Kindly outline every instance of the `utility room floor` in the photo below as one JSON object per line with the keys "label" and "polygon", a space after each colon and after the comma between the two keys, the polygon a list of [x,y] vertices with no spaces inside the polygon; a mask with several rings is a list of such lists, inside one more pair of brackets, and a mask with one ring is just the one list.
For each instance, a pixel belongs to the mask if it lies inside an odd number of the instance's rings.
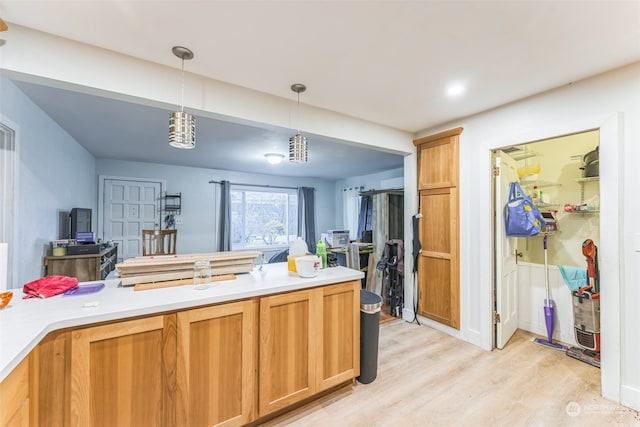
{"label": "utility room floor", "polygon": [[600,370],[585,363],[567,356],[562,352],[531,343],[532,334],[519,330],[503,350],[487,351],[427,327],[396,320],[381,324],[378,376],[371,384],[344,388],[265,424],[269,426],[395,426],[542,426],[640,426],[640,415],[635,411],[600,397]]}

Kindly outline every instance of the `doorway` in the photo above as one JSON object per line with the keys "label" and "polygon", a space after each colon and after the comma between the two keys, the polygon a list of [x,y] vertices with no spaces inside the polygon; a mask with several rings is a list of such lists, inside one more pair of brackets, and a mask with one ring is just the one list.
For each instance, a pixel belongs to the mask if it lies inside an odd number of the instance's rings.
{"label": "doorway", "polygon": [[101,176],[99,180],[99,228],[103,241],[112,241],[118,244],[118,255],[122,260],[142,255],[142,229],[159,229],[161,224],[160,211],[160,203],[164,182],[159,180]]}
{"label": "doorway", "polygon": [[[585,170],[583,161],[587,153],[595,152],[599,144],[599,132],[594,130],[585,132],[507,147],[495,151],[496,163],[500,171],[495,180],[495,231],[494,235],[495,259],[495,299],[496,313],[495,344],[496,348],[503,348],[517,327],[544,337],[546,330],[542,307],[545,299],[545,275],[549,278],[550,297],[556,303],[554,339],[575,346],[573,323],[571,291],[563,280],[558,265],[573,268],[587,268],[582,251],[582,244],[587,238],[599,245],[600,239],[599,209],[600,205],[599,175],[597,170]],[[544,249],[542,234],[527,238],[506,238],[502,225],[502,208],[506,203],[509,184],[517,180],[525,193],[530,196],[539,209],[549,222],[557,221],[558,229],[547,233],[547,250]],[[548,268],[545,268],[545,254],[548,259]]]}
{"label": "doorway", "polygon": [[13,288],[13,256],[15,205],[15,187],[14,178],[16,175],[15,165],[16,167],[16,135],[14,130],[0,122],[0,170],[2,170],[0,185],[0,205],[3,207],[0,210],[0,291]]}

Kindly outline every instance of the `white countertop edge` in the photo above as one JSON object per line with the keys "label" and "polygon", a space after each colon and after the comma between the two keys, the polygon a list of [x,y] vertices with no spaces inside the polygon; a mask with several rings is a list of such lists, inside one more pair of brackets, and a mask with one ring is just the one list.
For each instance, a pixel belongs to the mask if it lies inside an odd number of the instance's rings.
{"label": "white countertop edge", "polygon": [[[22,289],[13,289],[14,297],[9,306],[0,311],[0,382],[4,380],[45,336],[54,331],[66,328],[167,312],[297,290],[364,278],[364,273],[357,270],[339,267],[322,270],[319,275],[313,278],[301,278],[286,271],[286,263],[264,264],[262,272],[256,269],[250,273],[238,275],[234,281],[217,282],[211,283],[209,289],[197,290],[191,285],[135,292],[132,287],[118,287],[119,280],[104,280],[105,289],[95,294],[70,297],[56,296],[44,300],[34,299],[22,300]],[[82,307],[86,302],[99,302],[97,307]],[[143,297],[148,297],[148,301],[141,301]]]}

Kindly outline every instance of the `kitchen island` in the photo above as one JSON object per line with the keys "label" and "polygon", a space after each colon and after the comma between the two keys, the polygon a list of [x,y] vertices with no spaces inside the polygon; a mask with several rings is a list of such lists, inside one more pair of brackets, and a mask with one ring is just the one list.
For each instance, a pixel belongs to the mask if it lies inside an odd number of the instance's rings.
{"label": "kitchen island", "polygon": [[[25,383],[29,385],[23,403],[17,396],[14,408],[7,416],[29,414],[32,425],[136,425],[189,426],[221,424],[244,425],[280,412],[323,391],[352,381],[359,373],[359,295],[361,272],[341,267],[323,270],[315,278],[302,278],[287,272],[285,263],[267,265],[229,281],[211,283],[208,289],[197,291],[193,285],[134,292],[133,288],[118,287],[118,280],[108,280],[100,293],[80,296],[58,296],[42,300],[22,300],[18,288],[10,306],[0,311],[0,393],[4,394]],[[2,418],[2,426],[14,421]],[[25,394],[12,392],[12,397]]]}

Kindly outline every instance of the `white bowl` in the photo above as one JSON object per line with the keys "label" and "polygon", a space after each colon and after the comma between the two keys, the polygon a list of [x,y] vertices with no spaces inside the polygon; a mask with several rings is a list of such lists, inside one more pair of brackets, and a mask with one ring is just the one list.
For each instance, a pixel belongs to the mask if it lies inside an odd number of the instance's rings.
{"label": "white bowl", "polygon": [[309,278],[317,276],[320,268],[321,262],[320,257],[312,255],[307,256],[303,256],[295,258],[296,268],[297,272],[299,276],[305,278]]}

